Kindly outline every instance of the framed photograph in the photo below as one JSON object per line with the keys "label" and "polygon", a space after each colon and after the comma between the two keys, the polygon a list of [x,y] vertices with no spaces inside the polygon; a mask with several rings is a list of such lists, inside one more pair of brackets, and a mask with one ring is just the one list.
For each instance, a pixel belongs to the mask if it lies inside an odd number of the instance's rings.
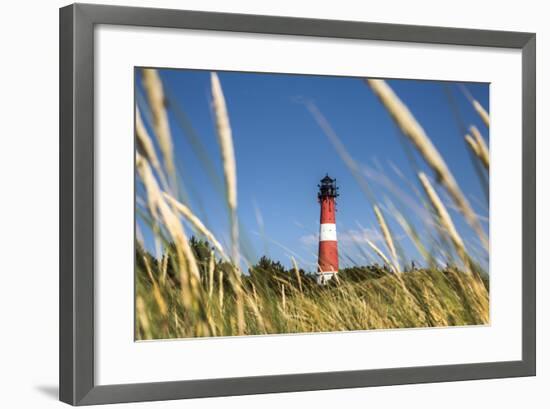
{"label": "framed photograph", "polygon": [[526,33],[77,4],[60,9],[60,400],[75,405],[283,392],[535,375],[535,33]]}

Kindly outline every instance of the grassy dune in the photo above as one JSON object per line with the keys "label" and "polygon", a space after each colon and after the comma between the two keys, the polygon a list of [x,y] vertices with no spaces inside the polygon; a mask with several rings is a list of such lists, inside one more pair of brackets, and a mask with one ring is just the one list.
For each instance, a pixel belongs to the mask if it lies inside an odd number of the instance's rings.
{"label": "grassy dune", "polygon": [[[389,272],[359,281],[341,279],[323,287],[302,276],[302,282],[298,283],[294,275],[277,279],[278,285],[268,285],[260,279],[248,276],[243,278],[244,318],[244,330],[240,332],[237,321],[238,299],[230,283],[222,281],[224,288],[219,285],[219,279],[214,277],[211,286],[207,274],[199,285],[200,297],[205,302],[201,309],[187,309],[182,301],[180,287],[169,277],[162,284],[151,278],[143,266],[137,270],[137,339],[177,338],[207,336],[253,335],[379,329],[479,325],[489,323],[489,294],[487,284],[474,275],[467,275],[455,269],[421,269],[405,273],[398,277]],[[151,273],[162,278],[162,272]]]}

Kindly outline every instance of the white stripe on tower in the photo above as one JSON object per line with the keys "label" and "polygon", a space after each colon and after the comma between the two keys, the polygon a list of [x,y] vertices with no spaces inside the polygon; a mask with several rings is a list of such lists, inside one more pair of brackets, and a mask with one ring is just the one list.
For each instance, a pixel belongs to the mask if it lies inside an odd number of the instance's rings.
{"label": "white stripe on tower", "polygon": [[337,241],[336,226],[334,223],[324,223],[320,225],[320,241]]}

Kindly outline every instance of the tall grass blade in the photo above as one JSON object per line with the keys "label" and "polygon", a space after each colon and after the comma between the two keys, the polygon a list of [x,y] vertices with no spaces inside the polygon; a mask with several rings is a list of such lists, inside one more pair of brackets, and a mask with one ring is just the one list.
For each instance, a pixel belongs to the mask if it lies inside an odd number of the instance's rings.
{"label": "tall grass blade", "polygon": [[150,108],[151,108],[153,121],[153,128],[163,155],[165,165],[167,173],[173,178],[175,178],[175,169],[173,157],[173,146],[167,113],[165,107],[165,99],[162,82],[157,70],[148,68],[142,70],[143,85],[147,95]]}
{"label": "tall grass blade", "polygon": [[403,133],[409,138],[428,164],[436,174],[438,180],[445,188],[468,222],[477,233],[485,247],[488,248],[488,239],[481,225],[468,201],[462,192],[456,181],[439,152],[432,143],[422,127],[416,120],[408,108],[399,98],[384,80],[376,79],[367,79],[366,82],[381,101]]}

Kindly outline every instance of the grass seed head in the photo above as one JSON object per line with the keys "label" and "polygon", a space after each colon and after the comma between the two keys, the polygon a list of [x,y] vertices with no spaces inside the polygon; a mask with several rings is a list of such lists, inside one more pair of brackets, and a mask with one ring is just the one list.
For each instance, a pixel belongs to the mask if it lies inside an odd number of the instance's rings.
{"label": "grass seed head", "polygon": [[153,128],[164,158],[166,169],[169,175],[175,178],[175,169],[173,157],[173,146],[167,113],[165,107],[165,99],[162,82],[156,69],[145,69],[142,71],[143,85],[147,95],[153,119]]}
{"label": "grass seed head", "polygon": [[402,132],[414,145],[437,176],[438,181],[443,185],[468,222],[476,232],[485,246],[488,247],[488,240],[475,213],[457,183],[454,177],[448,168],[446,163],[421,126],[407,107],[399,98],[384,80],[376,79],[366,79],[368,84],[386,108]]}
{"label": "grass seed head", "polygon": [[487,170],[489,169],[490,165],[490,159],[489,150],[485,141],[477,127],[471,125],[470,131],[473,136],[477,149],[476,155],[482,163]]}

